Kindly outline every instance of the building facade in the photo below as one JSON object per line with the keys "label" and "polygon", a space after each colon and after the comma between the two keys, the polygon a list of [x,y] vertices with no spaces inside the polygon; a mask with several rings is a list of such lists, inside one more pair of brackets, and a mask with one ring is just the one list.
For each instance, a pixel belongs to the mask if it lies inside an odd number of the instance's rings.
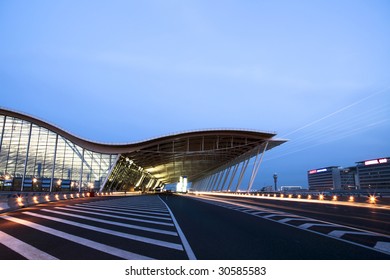
{"label": "building facade", "polygon": [[0,189],[7,191],[69,191],[99,188],[105,181],[118,155],[114,154],[105,154],[92,151],[84,148],[74,143],[65,137],[46,128],[25,120],[16,117],[5,115],[0,115]]}
{"label": "building facade", "polygon": [[310,190],[323,191],[340,189],[341,185],[341,181],[339,167],[337,166],[328,166],[330,167],[318,168],[320,169],[315,169],[308,171],[308,178],[309,188]]}
{"label": "building facade", "polygon": [[374,159],[358,162],[357,163],[357,172],[359,180],[359,185],[361,189],[374,190],[386,189],[390,189],[390,157],[385,157],[387,158],[382,158]]}
{"label": "building facade", "polygon": [[[104,191],[135,190],[148,191],[162,188],[166,184],[178,183],[179,178],[186,178],[195,190],[221,190],[225,188],[238,189],[241,183],[250,161],[254,162],[250,182],[246,189],[251,188],[263,155],[267,151],[287,141],[274,138],[275,133],[258,131],[231,129],[202,130],[179,133],[127,144],[111,144],[99,143],[80,138],[45,121],[22,113],[0,108],[0,191],[80,191],[89,190]],[[235,187],[231,185],[238,177],[238,183]]]}
{"label": "building facade", "polygon": [[356,163],[356,166],[345,168],[343,168],[336,166],[327,167],[308,171],[309,190],[379,190],[390,189],[390,157],[382,158],[361,161]]}

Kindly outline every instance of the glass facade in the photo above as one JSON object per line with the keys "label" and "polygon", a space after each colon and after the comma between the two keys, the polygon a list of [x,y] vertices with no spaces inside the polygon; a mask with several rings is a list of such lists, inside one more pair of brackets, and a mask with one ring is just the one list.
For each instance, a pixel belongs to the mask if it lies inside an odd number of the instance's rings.
{"label": "glass facade", "polygon": [[28,121],[13,117],[4,115],[0,115],[0,190],[17,191],[79,191],[87,189],[98,189],[105,183],[110,171],[118,156],[117,154],[105,154],[99,153],[80,147],[61,135]]}

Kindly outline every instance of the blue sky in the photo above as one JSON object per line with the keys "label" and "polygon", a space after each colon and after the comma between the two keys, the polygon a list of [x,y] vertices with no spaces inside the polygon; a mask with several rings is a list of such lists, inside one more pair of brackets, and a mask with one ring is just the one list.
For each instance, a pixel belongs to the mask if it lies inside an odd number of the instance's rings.
{"label": "blue sky", "polygon": [[255,183],[259,187],[273,183],[272,174],[278,172],[280,185],[307,185],[306,170],[332,165],[349,166],[360,160],[389,156],[390,116],[390,1],[168,1],[0,1],[0,106],[35,115],[85,138],[101,142],[119,143],[136,141],[165,134],[195,129],[214,128],[239,128],[270,131],[276,131],[279,137],[288,138],[289,142],[266,154]]}

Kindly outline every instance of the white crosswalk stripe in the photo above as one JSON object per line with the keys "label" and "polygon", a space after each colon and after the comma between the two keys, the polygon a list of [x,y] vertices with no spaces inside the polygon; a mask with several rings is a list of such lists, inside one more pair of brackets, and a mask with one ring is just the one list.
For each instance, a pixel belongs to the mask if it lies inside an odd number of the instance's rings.
{"label": "white crosswalk stripe", "polygon": [[126,259],[151,259],[141,255],[126,251],[116,248],[92,241],[92,240],[87,239],[70,234],[57,230],[38,224],[25,220],[4,215],[2,218],[12,222],[27,226],[40,231],[66,239],[79,244],[98,250],[105,252],[109,251],[113,255]]}
{"label": "white crosswalk stripe", "polygon": [[54,257],[18,239],[1,231],[0,232],[0,243],[23,256],[28,259],[43,260],[56,260],[58,259]]}
{"label": "white crosswalk stripe", "polygon": [[[102,259],[106,255],[110,255],[124,259],[196,259],[172,213],[166,204],[156,196],[136,196],[68,205],[27,209],[23,211],[15,212],[8,215],[0,215],[0,222],[5,221],[13,223],[23,231],[31,232],[31,230],[41,232],[56,239],[60,238],[77,246],[83,246],[100,252]],[[46,253],[41,242],[37,242],[33,245],[28,244],[30,239],[20,234],[16,237],[12,236],[12,232],[0,232],[0,243],[27,259],[61,259],[66,253],[51,254]],[[120,239],[129,240],[128,242],[120,242]]]}

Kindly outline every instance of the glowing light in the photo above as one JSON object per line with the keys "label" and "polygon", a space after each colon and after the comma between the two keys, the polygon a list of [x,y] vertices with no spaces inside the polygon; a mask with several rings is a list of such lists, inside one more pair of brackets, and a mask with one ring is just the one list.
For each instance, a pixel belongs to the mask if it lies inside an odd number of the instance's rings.
{"label": "glowing light", "polygon": [[23,197],[18,197],[17,200],[18,203],[21,204],[23,199],[21,198]]}
{"label": "glowing light", "polygon": [[332,200],[337,201],[337,196],[335,194],[332,198]]}
{"label": "glowing light", "polygon": [[372,195],[369,197],[369,203],[373,203],[372,204],[376,203],[376,197]]}
{"label": "glowing light", "polygon": [[73,200],[74,197],[72,193],[70,196]]}
{"label": "glowing light", "polygon": [[352,202],[354,201],[354,197],[353,196],[349,196],[349,201]]}
{"label": "glowing light", "polygon": [[299,200],[301,197],[300,193],[297,197]]}
{"label": "glowing light", "polygon": [[33,198],[34,203],[38,203],[38,199],[35,195]]}
{"label": "glowing light", "polygon": [[284,194],[281,194],[280,197],[283,198],[284,196]]}
{"label": "glowing light", "polygon": [[56,201],[57,200],[59,200],[59,195],[57,193],[55,196]]}
{"label": "glowing light", "polygon": [[47,201],[51,200],[49,199],[49,195],[46,195],[45,198],[46,202]]}
{"label": "glowing light", "polygon": [[290,194],[289,193],[288,198],[292,198],[292,194]]}
{"label": "glowing light", "polygon": [[82,196],[85,197],[85,194],[83,192]]}
{"label": "glowing light", "polygon": [[308,195],[307,199],[311,199],[313,197],[310,195]]}
{"label": "glowing light", "polygon": [[324,195],[322,194],[319,195],[319,200],[324,200]]}
{"label": "glowing light", "polygon": [[37,182],[37,178],[33,178],[32,180],[34,184],[35,183]]}
{"label": "glowing light", "polygon": [[267,197],[270,197],[270,194],[268,194]]}
{"label": "glowing light", "polygon": [[277,194],[274,194],[274,197],[277,197]]}
{"label": "glowing light", "polygon": [[60,186],[62,182],[62,180],[60,178],[57,182],[57,186],[58,184]]}
{"label": "glowing light", "polygon": [[371,165],[378,164],[387,163],[387,159],[385,158],[380,158],[382,159],[377,159],[365,161],[364,164],[365,165]]}

